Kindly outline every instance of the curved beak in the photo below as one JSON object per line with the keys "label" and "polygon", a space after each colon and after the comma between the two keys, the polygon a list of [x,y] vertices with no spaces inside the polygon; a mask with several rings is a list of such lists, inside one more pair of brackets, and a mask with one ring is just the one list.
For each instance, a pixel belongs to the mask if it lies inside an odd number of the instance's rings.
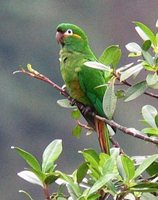
{"label": "curved beak", "polygon": [[57,42],[62,44],[63,43],[63,39],[64,35],[62,32],[57,31],[56,34],[56,38]]}

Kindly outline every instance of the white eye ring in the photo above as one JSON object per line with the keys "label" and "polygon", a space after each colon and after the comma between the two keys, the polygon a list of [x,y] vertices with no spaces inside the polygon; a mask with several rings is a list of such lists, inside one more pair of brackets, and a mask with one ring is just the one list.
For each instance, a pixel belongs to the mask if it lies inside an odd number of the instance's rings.
{"label": "white eye ring", "polygon": [[69,29],[64,33],[67,35],[72,35],[73,33],[74,32],[70,29]]}

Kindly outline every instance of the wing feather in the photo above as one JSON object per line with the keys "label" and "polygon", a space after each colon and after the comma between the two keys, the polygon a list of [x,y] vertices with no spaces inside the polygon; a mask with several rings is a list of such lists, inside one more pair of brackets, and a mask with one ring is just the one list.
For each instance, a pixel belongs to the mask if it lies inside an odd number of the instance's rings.
{"label": "wing feather", "polygon": [[104,76],[104,72],[100,70],[95,69],[87,67],[84,65],[83,64],[79,73],[79,79],[80,85],[85,94],[89,100],[95,108],[100,115],[105,115],[102,108],[102,104],[103,98],[106,88],[106,86],[98,87],[98,86],[107,84]]}

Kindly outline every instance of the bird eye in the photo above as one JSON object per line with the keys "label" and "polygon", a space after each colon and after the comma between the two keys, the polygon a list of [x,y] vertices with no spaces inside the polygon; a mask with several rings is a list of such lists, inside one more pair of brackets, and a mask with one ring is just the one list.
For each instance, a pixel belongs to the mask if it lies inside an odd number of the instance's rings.
{"label": "bird eye", "polygon": [[73,33],[74,32],[70,29],[68,29],[65,33],[65,34],[72,35]]}

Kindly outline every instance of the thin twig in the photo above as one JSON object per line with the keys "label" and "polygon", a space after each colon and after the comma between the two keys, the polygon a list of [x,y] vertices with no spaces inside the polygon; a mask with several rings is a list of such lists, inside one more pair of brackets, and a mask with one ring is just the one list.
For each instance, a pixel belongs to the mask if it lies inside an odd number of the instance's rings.
{"label": "thin twig", "polygon": [[77,124],[81,127],[89,131],[93,131],[95,130],[91,127],[87,125],[82,123],[78,120],[77,119]]}
{"label": "thin twig", "polygon": [[[121,154],[125,154],[123,150],[120,146],[118,142],[112,137],[110,135],[110,140],[113,146],[113,147],[121,149],[120,150]],[[83,128],[89,131],[93,131],[95,130],[91,127],[87,125],[82,123],[78,120],[77,119],[77,124]]]}
{"label": "thin twig", "polygon": [[[91,117],[95,117],[100,120],[101,120],[110,125],[110,126],[122,131],[124,133],[132,136],[143,140],[146,141],[150,142],[154,144],[158,144],[158,139],[152,138],[144,135],[139,131],[133,128],[128,128],[119,124],[112,120],[109,120],[105,118],[95,114],[94,112],[90,112],[89,115],[93,116]],[[87,107],[86,106],[77,101],[71,97],[70,96],[65,90],[55,83],[45,76],[35,71],[37,73],[35,73],[22,69],[15,72],[13,73],[22,73],[32,77],[43,81],[49,84],[57,90],[71,102],[75,103],[79,108],[81,110],[82,110]]]}
{"label": "thin twig", "polygon": [[118,142],[112,137],[110,137],[110,140],[112,144],[115,148],[119,148],[120,149],[120,153],[122,154],[126,154],[125,153],[121,147],[120,146]]}
{"label": "thin twig", "polygon": [[[158,95],[150,92],[144,92],[144,94],[150,96],[154,98],[158,98]],[[123,81],[124,84],[131,87],[133,85],[131,84],[127,81]]]}
{"label": "thin twig", "polygon": [[[144,94],[152,97],[158,99],[158,95],[150,92],[145,91],[147,92],[144,92]],[[121,82],[123,83],[123,84],[130,87],[133,85],[131,84],[126,80],[125,80]],[[120,81],[120,77],[115,73],[112,74],[116,77],[116,78],[119,82]]]}

